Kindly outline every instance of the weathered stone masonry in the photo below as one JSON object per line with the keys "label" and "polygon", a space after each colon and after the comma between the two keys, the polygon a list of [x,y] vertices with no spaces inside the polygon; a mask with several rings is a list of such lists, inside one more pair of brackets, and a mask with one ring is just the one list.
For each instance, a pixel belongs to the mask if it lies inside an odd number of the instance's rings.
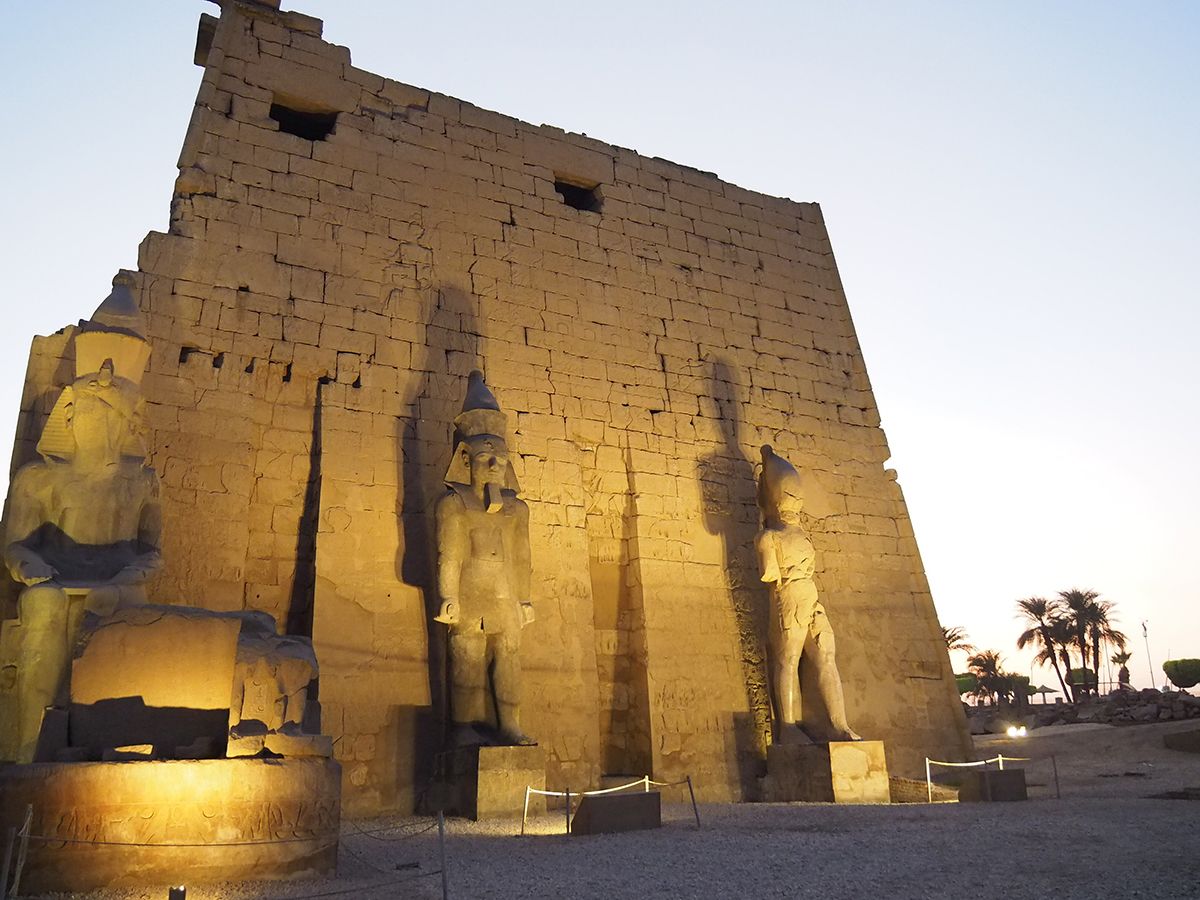
{"label": "weathered stone masonry", "polygon": [[[203,16],[196,56],[205,71],[181,155],[168,234],[150,233],[140,248],[138,282],[155,349],[145,387],[164,492],[166,569],[152,596],[216,609],[262,608],[296,631],[312,630],[320,662],[324,730],[335,737],[350,812],[412,806],[441,736],[443,646],[433,616],[432,515],[451,448],[449,436],[470,368],[481,367],[511,420],[515,468],[531,512],[536,621],[524,634],[526,726],[548,752],[548,784],[582,787],[611,772],[692,777],[709,799],[751,796],[761,767],[768,716],[763,660],[767,593],[756,577],[751,545],[757,528],[752,461],[763,442],[795,462],[810,486],[808,527],[819,553],[817,580],[836,631],[850,715],[860,733],[887,741],[892,772],[915,775],[924,755],[959,758],[968,739],[904,500],[886,463],[888,450],[819,207],[747,192],[706,173],[544,126],[538,127],[352,67],[349,50],[322,41],[320,21],[262,4],[226,0],[219,19]],[[69,332],[36,341],[14,462],[29,458],[33,428],[61,380]]]}

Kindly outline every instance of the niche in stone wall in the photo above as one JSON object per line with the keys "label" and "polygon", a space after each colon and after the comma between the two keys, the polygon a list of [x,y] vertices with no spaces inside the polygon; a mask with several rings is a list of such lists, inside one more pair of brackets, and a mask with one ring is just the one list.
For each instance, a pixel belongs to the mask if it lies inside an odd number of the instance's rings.
{"label": "niche in stone wall", "polygon": [[598,183],[575,177],[556,173],[554,185],[556,191],[560,196],[565,204],[577,210],[600,213],[602,206],[602,200]]}
{"label": "niche in stone wall", "polygon": [[311,104],[276,93],[269,111],[269,117],[278,124],[280,131],[315,142],[325,140],[335,129],[338,112],[325,109],[314,108]]}

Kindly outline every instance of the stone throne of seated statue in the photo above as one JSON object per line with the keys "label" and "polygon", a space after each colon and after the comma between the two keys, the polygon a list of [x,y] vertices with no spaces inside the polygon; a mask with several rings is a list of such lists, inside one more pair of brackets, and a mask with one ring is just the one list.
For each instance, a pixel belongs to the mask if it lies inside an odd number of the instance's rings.
{"label": "stone throne of seated statue", "polygon": [[161,520],[158,477],[148,465],[140,387],[150,353],[143,320],[132,292],[132,277],[123,272],[114,279],[113,289],[89,321],[81,322],[74,339],[75,379],[60,394],[36,448],[42,460],[22,466],[10,486],[3,559],[12,578],[23,586],[18,599],[18,618],[3,623],[0,665],[17,709],[2,729],[0,755],[22,762],[33,761],[46,712],[64,706],[73,651],[86,611],[105,616],[124,606],[146,602],[142,583],[159,567]]}

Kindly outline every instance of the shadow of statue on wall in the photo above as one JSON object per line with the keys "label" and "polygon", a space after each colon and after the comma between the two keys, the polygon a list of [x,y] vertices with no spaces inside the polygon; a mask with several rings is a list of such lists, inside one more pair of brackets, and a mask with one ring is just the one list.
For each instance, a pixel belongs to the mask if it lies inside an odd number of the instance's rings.
{"label": "shadow of statue on wall", "polygon": [[725,570],[738,637],[749,716],[734,716],[738,761],[743,786],[751,785],[765,770],[766,751],[771,741],[772,729],[765,640],[769,597],[760,581],[755,554],[755,538],[759,527],[754,466],[743,450],[740,438],[743,389],[733,368],[717,355],[707,358],[711,365],[709,394],[722,440],[710,453],[699,458],[696,471],[700,482],[705,529],[721,538]]}
{"label": "shadow of statue on wall", "polygon": [[431,289],[425,325],[417,328],[410,371],[419,375],[406,402],[407,413],[396,420],[397,438],[399,442],[397,520],[401,532],[396,569],[399,580],[420,590],[424,601],[431,710],[423,717],[419,712],[413,726],[414,783],[419,787],[433,780],[435,757],[445,744],[450,720],[448,701],[448,629],[434,621],[440,602],[436,587],[436,529],[433,509],[446,490],[444,480],[453,448],[453,420],[460,410],[470,370],[481,367],[479,326],[475,309],[479,302],[457,287],[442,285]]}

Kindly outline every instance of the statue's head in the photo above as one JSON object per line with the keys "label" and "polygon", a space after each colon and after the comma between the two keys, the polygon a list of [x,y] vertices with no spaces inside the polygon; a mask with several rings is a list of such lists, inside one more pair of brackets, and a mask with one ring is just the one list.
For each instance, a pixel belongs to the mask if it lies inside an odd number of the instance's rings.
{"label": "statue's head", "polygon": [[758,487],[758,502],[766,525],[797,524],[803,507],[803,497],[800,474],[787,460],[775,454],[771,446],[765,445],[761,448],[762,466]]}
{"label": "statue's head", "polygon": [[91,459],[105,459],[116,462],[124,458],[144,461],[147,454],[140,385],[150,353],[150,343],[145,339],[142,318],[132,293],[132,276],[122,272],[114,279],[113,290],[90,320],[81,322],[75,338],[75,381],[62,391],[50,415],[37,447],[38,453],[48,460],[70,461],[80,453]]}
{"label": "statue's head", "polygon": [[470,372],[467,394],[462,411],[455,419],[456,447],[444,480],[448,484],[470,485],[474,491],[484,498],[488,511],[495,512],[502,506],[501,490],[509,490],[516,493],[519,489],[503,435],[506,428],[506,415],[501,411],[495,398],[484,382],[482,373],[477,370]]}

